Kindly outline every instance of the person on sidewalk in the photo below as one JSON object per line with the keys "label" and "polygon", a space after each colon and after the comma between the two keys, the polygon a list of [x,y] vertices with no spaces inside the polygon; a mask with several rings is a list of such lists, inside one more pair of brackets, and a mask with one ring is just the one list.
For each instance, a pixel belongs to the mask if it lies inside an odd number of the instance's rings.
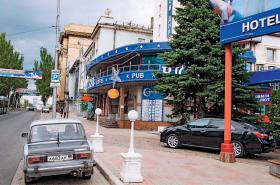
{"label": "person on sidewalk", "polygon": [[60,105],[60,111],[61,119],[63,116],[63,112],[64,110],[63,105]]}
{"label": "person on sidewalk", "polygon": [[68,120],[69,106],[67,101],[65,101],[64,110],[63,108],[64,118],[67,118]]}

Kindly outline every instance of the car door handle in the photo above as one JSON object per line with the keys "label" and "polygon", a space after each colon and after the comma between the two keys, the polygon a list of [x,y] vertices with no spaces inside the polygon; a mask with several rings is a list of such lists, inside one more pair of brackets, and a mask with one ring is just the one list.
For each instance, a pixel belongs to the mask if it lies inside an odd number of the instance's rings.
{"label": "car door handle", "polygon": [[204,133],[206,132],[206,130],[202,130],[199,132]]}

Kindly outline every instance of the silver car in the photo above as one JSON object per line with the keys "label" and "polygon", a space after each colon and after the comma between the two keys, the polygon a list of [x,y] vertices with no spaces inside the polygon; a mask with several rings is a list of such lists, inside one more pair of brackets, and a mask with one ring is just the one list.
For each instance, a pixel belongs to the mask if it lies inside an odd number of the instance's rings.
{"label": "silver car", "polygon": [[93,153],[83,127],[79,120],[63,119],[54,119],[50,120],[42,120],[36,121],[31,124],[29,133],[23,133],[21,136],[28,139],[24,147],[24,157],[23,155],[24,165],[23,170],[25,178],[25,183],[27,184],[41,177],[46,176],[69,174],[81,177],[85,179],[90,179],[93,172],[93,167],[97,164],[93,158]]}

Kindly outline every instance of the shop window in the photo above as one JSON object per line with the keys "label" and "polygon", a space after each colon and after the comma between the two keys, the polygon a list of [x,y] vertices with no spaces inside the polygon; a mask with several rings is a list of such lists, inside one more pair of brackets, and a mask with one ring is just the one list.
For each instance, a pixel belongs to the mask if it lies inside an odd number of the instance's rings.
{"label": "shop window", "polygon": [[251,64],[250,63],[246,63],[246,70],[247,72],[251,72]]}
{"label": "shop window", "polygon": [[273,66],[269,66],[268,69],[271,70],[275,69],[277,67]]}
{"label": "shop window", "polygon": [[268,48],[267,51],[267,61],[270,62],[275,62],[276,55],[276,51],[277,50],[273,49]]}
{"label": "shop window", "polygon": [[142,60],[142,64],[164,64],[164,60],[161,58],[157,56],[143,56]]}
{"label": "shop window", "polygon": [[262,64],[257,64],[256,67],[257,67],[257,71],[263,71],[264,69],[264,65]]}

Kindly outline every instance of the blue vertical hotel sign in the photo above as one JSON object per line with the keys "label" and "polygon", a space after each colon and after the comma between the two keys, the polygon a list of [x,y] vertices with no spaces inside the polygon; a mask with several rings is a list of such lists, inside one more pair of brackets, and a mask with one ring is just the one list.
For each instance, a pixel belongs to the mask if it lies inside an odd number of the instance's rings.
{"label": "blue vertical hotel sign", "polygon": [[221,44],[225,44],[252,38],[270,34],[280,32],[280,0],[210,0],[210,4],[214,9],[221,17],[221,31],[220,29]]}
{"label": "blue vertical hotel sign", "polygon": [[169,37],[172,33],[172,22],[173,6],[173,0],[168,0],[167,11],[167,36]]}

